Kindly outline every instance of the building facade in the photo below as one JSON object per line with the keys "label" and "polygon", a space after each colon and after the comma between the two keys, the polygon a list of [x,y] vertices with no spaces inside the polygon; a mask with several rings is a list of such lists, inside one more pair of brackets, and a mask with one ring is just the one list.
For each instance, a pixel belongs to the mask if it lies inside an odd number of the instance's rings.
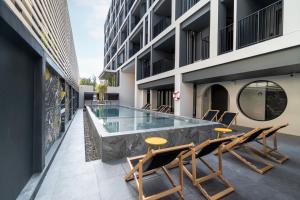
{"label": "building facade", "polygon": [[[163,105],[171,105],[174,114],[192,117],[200,117],[209,109],[227,110],[239,113],[238,118],[238,124],[251,127],[258,127],[290,123],[289,127],[284,130],[289,134],[297,134],[300,127],[297,115],[300,111],[299,103],[300,95],[299,91],[300,79],[300,14],[297,10],[300,6],[300,2],[296,0],[199,0],[192,1],[178,0],[131,0],[123,1],[113,0],[107,18],[105,26],[105,52],[104,69],[99,78],[103,79],[118,77],[119,84],[109,90],[119,93],[120,105],[134,106],[139,108],[149,102],[153,108]],[[174,91],[180,93],[180,100],[173,101],[172,95]]]}
{"label": "building facade", "polygon": [[78,107],[78,69],[68,9],[67,1],[35,0],[5,0],[0,2],[0,91],[1,95],[0,102],[1,107],[0,122],[1,133],[0,140],[0,193],[1,199],[32,199],[37,190],[60,143]]}

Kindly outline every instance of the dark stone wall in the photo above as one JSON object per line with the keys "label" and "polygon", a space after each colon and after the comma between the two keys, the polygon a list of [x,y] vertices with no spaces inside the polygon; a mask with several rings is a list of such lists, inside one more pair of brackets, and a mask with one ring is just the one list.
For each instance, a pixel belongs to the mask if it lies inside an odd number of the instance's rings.
{"label": "dark stone wall", "polygon": [[45,123],[45,151],[48,152],[52,145],[61,135],[60,129],[61,125],[61,96],[62,86],[61,88],[60,78],[55,72],[51,71],[49,67],[48,66],[46,70],[45,85],[45,108],[46,112]]}
{"label": "dark stone wall", "polygon": [[65,121],[67,122],[69,121],[70,111],[70,107],[69,109],[70,105],[70,99],[69,101],[70,96],[70,92],[69,85],[67,84],[65,84],[65,93],[66,91],[65,100]]}

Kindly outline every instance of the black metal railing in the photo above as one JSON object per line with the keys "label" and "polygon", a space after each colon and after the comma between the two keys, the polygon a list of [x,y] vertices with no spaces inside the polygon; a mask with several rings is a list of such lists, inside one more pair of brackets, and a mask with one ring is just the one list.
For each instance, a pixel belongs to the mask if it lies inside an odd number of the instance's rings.
{"label": "black metal railing", "polygon": [[131,31],[137,26],[140,21],[141,18],[137,16],[133,16],[132,19],[131,27]]}
{"label": "black metal railing", "polygon": [[229,52],[233,50],[233,24],[231,24],[223,28],[219,31],[219,39],[220,37],[219,44],[219,54],[223,54]]}
{"label": "black metal railing", "polygon": [[184,14],[186,11],[187,11],[197,3],[201,0],[181,0],[181,11],[180,15]]}
{"label": "black metal railing", "polygon": [[164,30],[171,24],[171,19],[168,17],[163,16],[158,23],[154,26],[153,31],[153,38],[154,38],[158,35]]}
{"label": "black metal railing", "polygon": [[140,49],[134,48],[132,49],[130,49],[129,52],[129,57],[131,57],[136,54],[139,50]]}
{"label": "black metal railing", "polygon": [[282,6],[283,8],[282,0],[280,0],[244,18],[239,21],[238,26],[238,48],[242,48],[259,42],[271,39],[278,36],[282,35]]}
{"label": "black metal railing", "polygon": [[140,60],[140,63],[137,68],[137,80],[140,80],[148,77],[152,74],[151,73],[150,61],[146,59],[144,60]]}
{"label": "black metal railing", "polygon": [[160,59],[162,60],[158,60],[158,61],[153,63],[153,70],[152,75],[154,75],[168,71],[174,69],[174,60],[164,59]]}
{"label": "black metal railing", "polygon": [[134,0],[128,0],[128,2],[127,6],[128,4],[127,8],[127,12],[125,13],[128,13],[132,6],[134,2]]}
{"label": "black metal railing", "polygon": [[201,60],[204,60],[209,58],[209,53],[210,49],[209,47],[210,43],[209,40],[209,36],[206,37],[202,39],[201,48]]}

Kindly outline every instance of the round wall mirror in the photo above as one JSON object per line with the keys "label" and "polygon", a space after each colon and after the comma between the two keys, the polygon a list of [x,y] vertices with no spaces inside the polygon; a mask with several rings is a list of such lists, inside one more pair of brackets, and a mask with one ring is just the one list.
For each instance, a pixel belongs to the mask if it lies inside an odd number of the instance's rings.
{"label": "round wall mirror", "polygon": [[257,81],[249,84],[244,87],[241,91],[238,98],[238,103],[239,107],[243,114],[250,118],[254,120],[261,121],[267,121],[272,120],[280,116],[284,111],[287,105],[287,96],[284,90],[277,84],[273,82],[267,81]]}

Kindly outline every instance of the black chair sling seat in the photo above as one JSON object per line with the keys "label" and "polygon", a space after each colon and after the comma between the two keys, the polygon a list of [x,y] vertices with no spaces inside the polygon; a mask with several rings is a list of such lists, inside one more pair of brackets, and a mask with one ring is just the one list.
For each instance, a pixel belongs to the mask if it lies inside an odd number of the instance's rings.
{"label": "black chair sling seat", "polygon": [[[172,151],[156,154],[145,162],[143,165],[143,171],[146,172],[159,168],[165,166],[169,164],[177,158],[180,154],[185,152],[185,151],[189,150],[189,147],[185,147],[187,148],[177,149]],[[132,165],[133,166],[137,165],[139,161],[142,158],[136,158],[138,159],[134,159],[130,160],[130,161]]]}
{"label": "black chair sling seat", "polygon": [[208,111],[208,112],[203,118],[203,120],[211,121],[215,118],[216,114],[220,111],[213,110],[212,110]]}
{"label": "black chair sling seat", "polygon": [[232,122],[236,116],[237,114],[235,113],[228,112],[224,113],[224,114],[220,120],[219,123],[221,123],[227,126],[229,126]]}
{"label": "black chair sling seat", "polygon": [[220,147],[223,143],[226,143],[232,140],[230,139],[223,139],[225,140],[212,141],[211,143],[204,147],[197,153],[196,158],[200,158],[205,156],[213,152]]}

